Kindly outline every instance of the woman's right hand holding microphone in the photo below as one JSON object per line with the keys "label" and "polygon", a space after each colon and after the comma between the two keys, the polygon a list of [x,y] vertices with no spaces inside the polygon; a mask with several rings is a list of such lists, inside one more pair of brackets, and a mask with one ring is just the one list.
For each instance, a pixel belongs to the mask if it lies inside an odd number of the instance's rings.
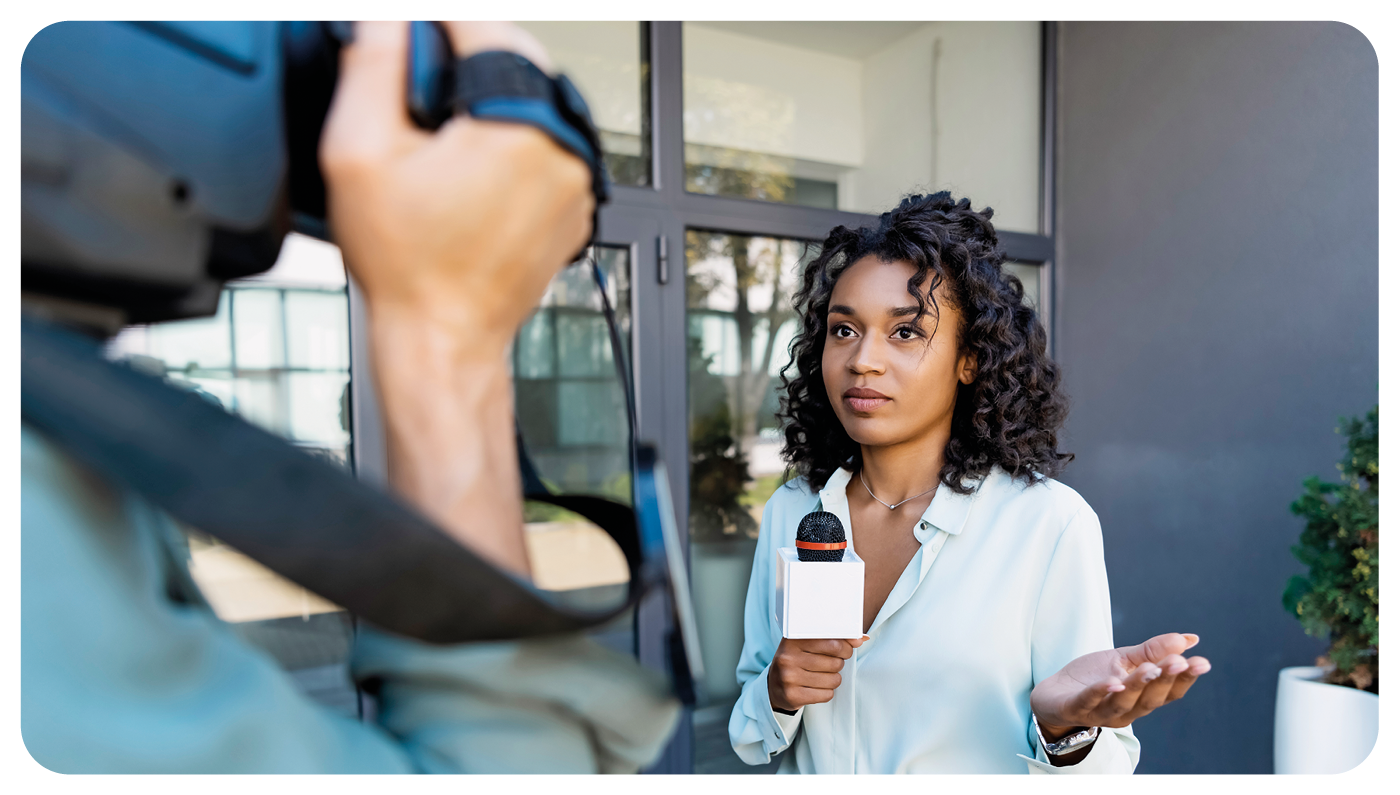
{"label": "woman's right hand holding microphone", "polygon": [[771,706],[790,713],[806,705],[831,701],[842,680],[840,672],[858,647],[864,643],[868,636],[857,639],[782,639],[773,657],[768,676],[768,689]]}

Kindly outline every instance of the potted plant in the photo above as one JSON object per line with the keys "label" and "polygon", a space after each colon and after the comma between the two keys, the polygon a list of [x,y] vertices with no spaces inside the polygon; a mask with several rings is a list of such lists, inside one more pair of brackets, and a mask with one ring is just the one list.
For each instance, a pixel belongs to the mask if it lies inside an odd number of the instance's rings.
{"label": "potted plant", "polygon": [[1309,569],[1307,574],[1291,577],[1284,594],[1284,607],[1298,616],[1307,634],[1329,640],[1329,650],[1312,666],[1287,668],[1280,671],[1275,718],[1275,773],[1331,773],[1347,771],[1365,759],[1374,747],[1379,723],[1378,676],[1378,406],[1363,419],[1343,420],[1338,432],[1347,434],[1347,457],[1338,465],[1343,482],[1330,483],[1313,476],[1305,481],[1303,495],[1289,506],[1292,512],[1306,519],[1306,527],[1292,552]]}

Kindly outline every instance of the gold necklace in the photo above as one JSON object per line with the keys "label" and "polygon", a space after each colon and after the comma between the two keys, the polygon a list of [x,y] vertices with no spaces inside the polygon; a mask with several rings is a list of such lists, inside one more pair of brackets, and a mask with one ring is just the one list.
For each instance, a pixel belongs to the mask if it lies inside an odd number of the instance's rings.
{"label": "gold necklace", "polygon": [[892,505],[881,500],[874,495],[864,478],[862,470],[859,474],[860,479],[870,496],[878,502],[891,510],[895,509],[901,505],[912,500],[925,495],[935,490],[938,484],[926,491],[908,498]]}

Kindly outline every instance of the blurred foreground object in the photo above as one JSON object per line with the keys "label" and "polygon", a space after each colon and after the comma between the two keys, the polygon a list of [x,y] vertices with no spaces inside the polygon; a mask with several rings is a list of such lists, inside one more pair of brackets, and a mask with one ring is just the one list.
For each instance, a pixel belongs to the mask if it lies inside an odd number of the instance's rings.
{"label": "blurred foreground object", "polygon": [[[312,204],[297,192],[297,164],[318,172],[316,136],[295,122],[311,118],[318,133],[351,29],[340,23],[59,23],[33,38],[23,57],[23,521],[22,733],[30,755],[50,769],[66,772],[562,772],[635,770],[656,755],[678,714],[658,675],[641,671],[635,661],[570,633],[615,615],[623,606],[573,610],[473,553],[410,505],[356,480],[347,472],[227,413],[220,400],[163,383],[160,362],[139,358],[128,367],[105,360],[102,342],[130,323],[213,315],[222,283],[270,268],[292,223],[325,237]],[[377,624],[358,630],[350,673],[379,706],[357,704],[357,719],[321,708],[217,617],[190,574],[190,552],[172,518],[217,536],[259,562]],[[667,586],[678,541],[646,447],[636,449],[639,513],[544,492],[535,497],[594,513],[627,554],[629,604],[654,585]],[[400,48],[388,62],[360,59],[360,74],[382,82],[400,66],[417,79],[424,45],[446,40],[437,22],[364,26],[365,46],[348,46],[345,62],[387,34]],[[517,119],[510,107],[491,116],[557,134],[587,126],[587,109],[564,94],[516,97],[531,111]],[[489,187],[428,173],[412,188],[448,188],[461,211]],[[487,155],[459,142],[449,155],[511,171],[538,159]],[[425,74],[453,74],[482,54],[439,47]],[[489,99],[511,98],[510,85],[489,75],[464,86]],[[421,223],[377,250],[390,261],[426,231]],[[598,191],[596,139],[561,145],[590,164]],[[564,79],[547,77],[517,54],[495,53],[534,75],[557,89]],[[306,68],[330,80],[309,93],[324,104],[293,102],[309,84]],[[507,285],[487,296],[501,303],[530,303]],[[403,103],[416,119],[418,91],[378,99]],[[488,248],[502,236],[472,227],[471,242]],[[501,139],[543,136],[495,125]],[[477,115],[476,107],[449,93],[452,109]],[[299,30],[318,43],[309,53],[296,50]],[[347,77],[336,97],[363,98]],[[519,225],[538,230],[541,219],[526,215]],[[340,205],[355,192],[335,192]]]}
{"label": "blurred foreground object", "polygon": [[[223,281],[267,271],[276,260],[285,234],[293,228],[328,240],[326,190],[317,151],[339,76],[340,51],[354,36],[350,22],[62,22],[45,27],[30,41],[22,60],[22,283],[24,292],[108,308],[107,326],[213,315]],[[405,111],[421,129],[432,131],[456,113],[536,127],[588,166],[596,205],[607,200],[608,186],[599,140],[586,103],[565,75],[548,76],[519,54],[492,50],[456,60],[441,24],[415,21],[410,27]]]}

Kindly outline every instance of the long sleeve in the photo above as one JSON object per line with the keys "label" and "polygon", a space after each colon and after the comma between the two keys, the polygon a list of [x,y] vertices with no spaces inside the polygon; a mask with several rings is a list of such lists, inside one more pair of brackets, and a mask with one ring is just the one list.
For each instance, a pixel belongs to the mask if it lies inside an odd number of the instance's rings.
{"label": "long sleeve", "polygon": [[367,630],[358,640],[351,664],[358,676],[377,681],[381,695],[380,724],[367,724],[325,709],[303,695],[269,656],[245,644],[204,606],[171,600],[167,587],[172,568],[161,544],[175,530],[169,519],[139,498],[113,489],[25,427],[22,433],[22,519],[21,732],[32,758],[57,772],[304,772],[633,771],[656,755],[676,721],[679,706],[636,663],[577,636],[517,642],[431,647]]}
{"label": "long sleeve", "polygon": [[360,631],[351,667],[357,680],[374,682],[380,698],[378,722],[417,758],[427,772],[633,773],[656,756],[677,722],[680,706],[668,696],[661,676],[637,666],[634,661],[581,636],[571,635],[520,641],[439,647],[370,630]]}
{"label": "long sleeve", "polygon": [[803,708],[794,717],[773,712],[767,685],[769,667],[781,638],[781,630],[776,618],[773,605],[775,568],[772,513],[775,500],[770,499],[765,508],[745,602],[744,623],[744,642],[737,669],[737,677],[742,689],[733,709],[728,727],[731,744],[738,756],[747,764],[756,765],[767,763],[773,754],[783,752],[793,741],[800,725]]}
{"label": "long sleeve", "polygon": [[[1114,647],[1108,584],[1104,561],[1100,523],[1092,510],[1085,504],[1067,523],[1052,554],[1036,609],[1032,632],[1032,672],[1034,685],[1057,672],[1074,659],[1085,654]],[[1026,729],[1030,745],[1037,750],[1035,760],[1023,755],[1030,773],[1067,774],[1104,773],[1132,773],[1138,762],[1140,747],[1130,728],[1101,730],[1093,748],[1084,760],[1073,766],[1057,767],[1050,764],[1028,720]]]}

